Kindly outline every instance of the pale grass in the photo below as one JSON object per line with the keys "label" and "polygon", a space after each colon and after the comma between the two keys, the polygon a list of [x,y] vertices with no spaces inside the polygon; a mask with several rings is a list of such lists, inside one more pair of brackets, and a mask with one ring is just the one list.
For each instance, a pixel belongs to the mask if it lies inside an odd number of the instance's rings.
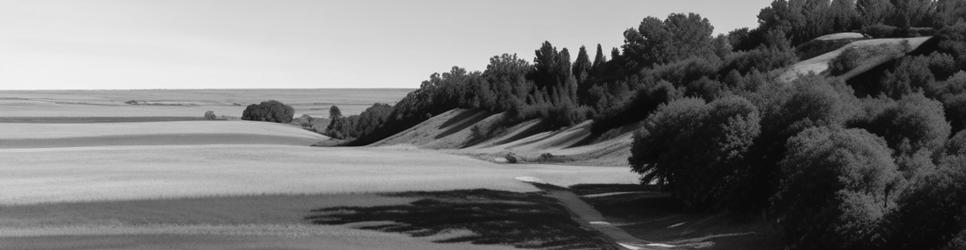
{"label": "pale grass", "polygon": [[40,139],[82,137],[124,136],[163,135],[193,135],[216,134],[244,134],[295,137],[322,140],[327,137],[303,129],[288,125],[266,122],[240,121],[172,121],[168,122],[105,123],[0,123],[0,139]]}
{"label": "pale grass", "polygon": [[324,194],[484,188],[513,191],[537,191],[534,187],[512,179],[518,176],[533,176],[561,186],[567,186],[582,183],[637,183],[637,177],[625,168],[531,165],[502,165],[455,155],[423,150],[383,148],[318,148],[294,146],[260,145],[193,145],[189,146],[138,146],[28,149],[0,149],[0,191],[0,204],[26,204],[79,201],[146,199],[221,195],[270,194]]}

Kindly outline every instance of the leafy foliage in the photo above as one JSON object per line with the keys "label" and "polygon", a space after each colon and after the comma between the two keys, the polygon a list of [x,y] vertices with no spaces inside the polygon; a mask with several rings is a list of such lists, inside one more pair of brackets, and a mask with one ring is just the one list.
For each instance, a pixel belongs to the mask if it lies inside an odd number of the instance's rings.
{"label": "leafy foliage", "polygon": [[940,102],[926,98],[920,93],[906,96],[897,102],[886,101],[878,103],[883,106],[881,111],[874,115],[869,121],[861,122],[855,126],[866,128],[869,131],[885,138],[890,148],[895,149],[899,154],[910,155],[922,150],[933,152],[943,146],[950,133],[950,127],[944,116],[943,107]]}
{"label": "leafy foliage", "polygon": [[740,161],[760,132],[759,121],[760,117],[756,107],[744,98],[733,96],[706,103],[702,99],[687,98],[672,102],[659,108],[657,112],[648,118],[642,129],[635,137],[630,162],[634,171],[643,175],[642,182],[649,183],[653,181],[667,186],[669,190],[691,208],[705,208],[711,205],[723,202],[721,198],[731,196],[725,193],[730,191],[730,176],[733,172],[736,164]]}
{"label": "leafy foliage", "polygon": [[898,172],[885,141],[872,134],[860,129],[848,129],[829,127],[818,127],[806,130],[789,140],[785,157],[781,162],[780,188],[773,199],[773,209],[778,215],[778,220],[790,237],[791,247],[797,249],[874,249],[877,225],[894,205],[892,193],[899,178]]}
{"label": "leafy foliage", "polygon": [[268,100],[270,101],[265,101],[258,104],[252,104],[246,107],[242,114],[241,120],[262,121],[281,123],[288,123],[292,121],[294,117],[294,109],[290,106],[274,100]]}

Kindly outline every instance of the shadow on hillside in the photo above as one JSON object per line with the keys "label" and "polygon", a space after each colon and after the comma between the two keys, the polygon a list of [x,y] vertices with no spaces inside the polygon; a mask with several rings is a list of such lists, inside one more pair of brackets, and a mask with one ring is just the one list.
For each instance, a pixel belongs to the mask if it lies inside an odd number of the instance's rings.
{"label": "shadow on hillside", "polygon": [[581,195],[583,200],[590,204],[610,221],[635,237],[690,248],[759,250],[760,249],[783,249],[781,230],[759,216],[722,213],[707,213],[689,212],[675,199],[655,186],[612,184],[578,185],[569,187],[573,192]]}
{"label": "shadow on hillside", "polygon": [[[542,196],[538,193],[520,193],[478,189],[434,192],[408,192],[389,195],[394,196],[419,198],[407,205],[364,207],[336,207],[315,209],[305,218],[315,224],[330,225],[341,225],[364,222],[387,222],[380,224],[369,224],[358,226],[359,229],[404,233],[416,237],[437,236],[435,242],[446,243],[466,242],[476,244],[498,244],[526,248],[570,249],[578,248],[591,249],[615,249],[607,238],[593,230],[585,228],[573,220],[569,212],[552,198]],[[453,236],[447,236],[447,232],[468,231],[473,233]]]}
{"label": "shadow on hillside", "polygon": [[467,111],[461,113],[455,117],[448,120],[438,128],[446,130],[436,136],[435,139],[440,139],[448,136],[463,130],[471,126],[475,125],[479,122],[487,118],[490,114],[485,111]]}

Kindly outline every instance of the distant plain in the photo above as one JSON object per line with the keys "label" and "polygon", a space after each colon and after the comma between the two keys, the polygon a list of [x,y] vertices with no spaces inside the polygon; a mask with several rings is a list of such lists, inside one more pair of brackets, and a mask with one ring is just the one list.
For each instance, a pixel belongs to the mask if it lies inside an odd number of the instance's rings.
{"label": "distant plain", "polygon": [[221,115],[238,117],[247,105],[267,100],[277,100],[292,106],[296,109],[296,116],[307,114],[315,118],[328,117],[329,106],[338,105],[343,113],[348,115],[361,113],[364,109],[377,102],[393,104],[412,89],[200,89],[198,90],[42,90],[18,91],[0,90],[0,122],[79,122],[102,121],[107,117],[136,118],[147,121],[200,119],[206,111],[214,111],[216,115]]}

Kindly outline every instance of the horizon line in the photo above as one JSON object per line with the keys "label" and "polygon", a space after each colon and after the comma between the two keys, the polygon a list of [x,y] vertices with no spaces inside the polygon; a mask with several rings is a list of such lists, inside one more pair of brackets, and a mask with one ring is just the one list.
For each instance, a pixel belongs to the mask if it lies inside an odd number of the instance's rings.
{"label": "horizon line", "polygon": [[404,88],[382,87],[355,87],[347,88],[343,87],[325,88],[299,88],[295,87],[293,88],[140,88],[118,89],[0,89],[0,91],[129,91],[152,90],[317,90],[322,89],[345,90],[415,90],[419,88]]}

